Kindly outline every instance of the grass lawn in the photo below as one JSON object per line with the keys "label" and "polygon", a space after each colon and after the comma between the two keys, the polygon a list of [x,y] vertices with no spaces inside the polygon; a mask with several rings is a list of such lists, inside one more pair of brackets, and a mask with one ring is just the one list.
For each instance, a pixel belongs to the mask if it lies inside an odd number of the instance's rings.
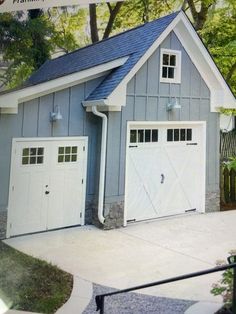
{"label": "grass lawn", "polygon": [[63,271],[58,268],[38,259],[32,257],[22,253],[8,246],[0,241],[0,301],[2,300],[9,308],[42,313],[53,313],[67,301],[71,293],[73,283],[73,279],[72,275]]}

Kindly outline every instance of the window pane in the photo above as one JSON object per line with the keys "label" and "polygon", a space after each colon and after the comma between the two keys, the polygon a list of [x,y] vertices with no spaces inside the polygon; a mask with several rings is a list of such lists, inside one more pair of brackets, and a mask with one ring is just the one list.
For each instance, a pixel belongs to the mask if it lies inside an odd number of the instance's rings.
{"label": "window pane", "polygon": [[181,129],[180,132],[180,139],[181,141],[185,141],[186,139],[186,135],[185,137],[186,131],[186,129]]}
{"label": "window pane", "polygon": [[29,148],[24,148],[23,150],[23,154],[21,155],[25,156],[29,156]]}
{"label": "window pane", "polygon": [[178,129],[174,129],[174,141],[179,141],[179,135],[180,131],[179,133],[180,130]]}
{"label": "window pane", "polygon": [[43,155],[44,153],[44,148],[40,147],[38,149],[38,153],[36,154],[40,155]]}
{"label": "window pane", "polygon": [[58,150],[59,155],[60,154],[64,154],[64,147],[59,147]]}
{"label": "window pane", "polygon": [[30,164],[36,164],[36,157],[30,157]]}
{"label": "window pane", "polygon": [[173,141],[173,129],[168,129],[167,132],[167,141]]}
{"label": "window pane", "polygon": [[77,153],[77,146],[73,146],[72,149],[72,153],[75,154]]}
{"label": "window pane", "polygon": [[192,139],[192,129],[187,129],[187,141],[191,141]]}
{"label": "window pane", "polygon": [[172,66],[176,66],[176,56],[174,55],[170,55],[170,65]]}
{"label": "window pane", "polygon": [[71,147],[65,147],[65,152],[66,154],[70,154],[71,152]]}
{"label": "window pane", "polygon": [[137,141],[137,130],[131,130],[130,133],[130,143],[136,143]]}
{"label": "window pane", "polygon": [[169,65],[169,55],[167,54],[163,54],[163,65]]}
{"label": "window pane", "polygon": [[162,70],[162,76],[163,78],[167,78],[167,72],[168,68],[167,67],[163,67]]}
{"label": "window pane", "polygon": [[63,155],[59,155],[58,158],[58,162],[60,163],[64,161],[64,156]]}
{"label": "window pane", "polygon": [[31,155],[35,156],[36,154],[36,148],[30,148],[30,155],[33,156]]}
{"label": "window pane", "polygon": [[151,140],[151,130],[145,130],[145,142],[150,142]]}
{"label": "window pane", "polygon": [[144,130],[138,130],[138,142],[144,142]]}
{"label": "window pane", "polygon": [[41,156],[39,157],[37,157],[37,164],[42,164],[43,162],[43,157]]}
{"label": "window pane", "polygon": [[174,77],[174,73],[175,69],[170,67],[168,69],[168,78],[169,78],[173,79]]}
{"label": "window pane", "polygon": [[23,157],[22,160],[22,164],[25,165],[29,164],[29,157]]}
{"label": "window pane", "polygon": [[70,162],[70,158],[71,156],[70,155],[66,155],[65,158],[65,162]]}
{"label": "window pane", "polygon": [[74,162],[78,161],[77,160],[77,155],[72,155],[71,161]]}
{"label": "window pane", "polygon": [[152,142],[158,142],[158,130],[157,129],[153,129],[152,132]]}

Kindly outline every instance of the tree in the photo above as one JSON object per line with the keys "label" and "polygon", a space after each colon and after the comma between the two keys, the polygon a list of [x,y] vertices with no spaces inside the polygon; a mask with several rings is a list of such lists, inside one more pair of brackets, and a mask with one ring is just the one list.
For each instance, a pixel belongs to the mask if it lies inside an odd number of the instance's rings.
{"label": "tree", "polygon": [[[107,2],[106,4],[109,11],[109,17],[104,31],[102,36],[102,40],[108,38],[112,31],[115,20],[123,4],[123,1],[119,1],[113,5],[111,3]],[[99,41],[98,21],[97,18],[97,4],[93,3],[94,4],[89,4],[90,25],[91,35],[91,39],[93,43]]]}
{"label": "tree", "polygon": [[3,58],[10,64],[4,76],[0,78],[2,82],[6,84],[10,87],[15,87],[22,83],[32,72],[32,71],[37,69],[50,57],[51,49],[52,49],[51,44],[48,38],[50,38],[53,31],[53,25],[46,19],[41,10],[30,10],[26,16],[21,13],[17,14],[5,13],[0,15],[0,42],[2,43],[1,48],[3,52]]}
{"label": "tree", "polygon": [[189,12],[192,18],[194,27],[196,31],[198,31],[202,30],[208,18],[209,12],[212,7],[212,6],[216,4],[217,0],[196,0],[198,1],[190,0],[184,0],[183,2],[182,9],[188,14]]}
{"label": "tree", "polygon": [[215,61],[231,88],[236,94],[236,22],[235,24],[236,16],[236,4],[235,0],[224,0],[224,6],[216,8],[215,10],[211,12],[211,17],[206,22],[203,29],[201,30],[200,34],[211,53]]}

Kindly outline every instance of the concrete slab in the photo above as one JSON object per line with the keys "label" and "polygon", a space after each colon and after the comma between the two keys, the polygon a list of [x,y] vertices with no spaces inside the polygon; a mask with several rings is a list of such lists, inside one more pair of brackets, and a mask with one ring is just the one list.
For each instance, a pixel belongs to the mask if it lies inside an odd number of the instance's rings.
{"label": "concrete slab", "polygon": [[89,303],[91,299],[93,294],[93,290],[92,283],[82,279],[78,276],[74,276],[74,280],[73,289],[71,295],[69,299],[56,313],[57,314],[69,314],[67,313],[74,314],[82,314],[84,310]]}
{"label": "concrete slab", "polygon": [[[24,252],[46,260],[79,277],[91,282],[120,289],[204,269],[214,267],[216,260],[226,259],[229,251],[236,248],[236,211],[180,216],[130,225],[125,228],[107,231],[100,230],[92,226],[88,226],[32,235],[9,239],[6,243]],[[174,298],[216,302],[221,301],[221,297],[215,297],[210,294],[211,287],[220,277],[219,273],[210,275],[160,287],[143,290],[139,292],[153,295]]]}
{"label": "concrete slab", "polygon": [[196,303],[187,309],[184,314],[214,314],[219,310],[221,309],[223,305],[222,303],[210,302],[200,302]]}

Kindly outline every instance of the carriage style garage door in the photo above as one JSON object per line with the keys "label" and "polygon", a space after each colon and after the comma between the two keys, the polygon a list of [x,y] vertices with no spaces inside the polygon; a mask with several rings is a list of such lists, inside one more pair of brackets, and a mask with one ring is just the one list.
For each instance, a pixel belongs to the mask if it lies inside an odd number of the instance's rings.
{"label": "carriage style garage door", "polygon": [[142,124],[144,123],[135,124],[130,122],[128,126],[128,141],[126,167],[126,186],[125,209],[127,222],[144,220],[184,213],[188,211],[204,211],[205,189],[205,126],[204,122],[198,123],[178,123]]}
{"label": "carriage style garage door", "polygon": [[34,139],[14,139],[13,142],[11,168],[11,175],[9,193],[8,228],[8,237],[10,236],[29,233],[70,226],[84,224],[85,192],[87,152],[87,138],[52,138]]}

